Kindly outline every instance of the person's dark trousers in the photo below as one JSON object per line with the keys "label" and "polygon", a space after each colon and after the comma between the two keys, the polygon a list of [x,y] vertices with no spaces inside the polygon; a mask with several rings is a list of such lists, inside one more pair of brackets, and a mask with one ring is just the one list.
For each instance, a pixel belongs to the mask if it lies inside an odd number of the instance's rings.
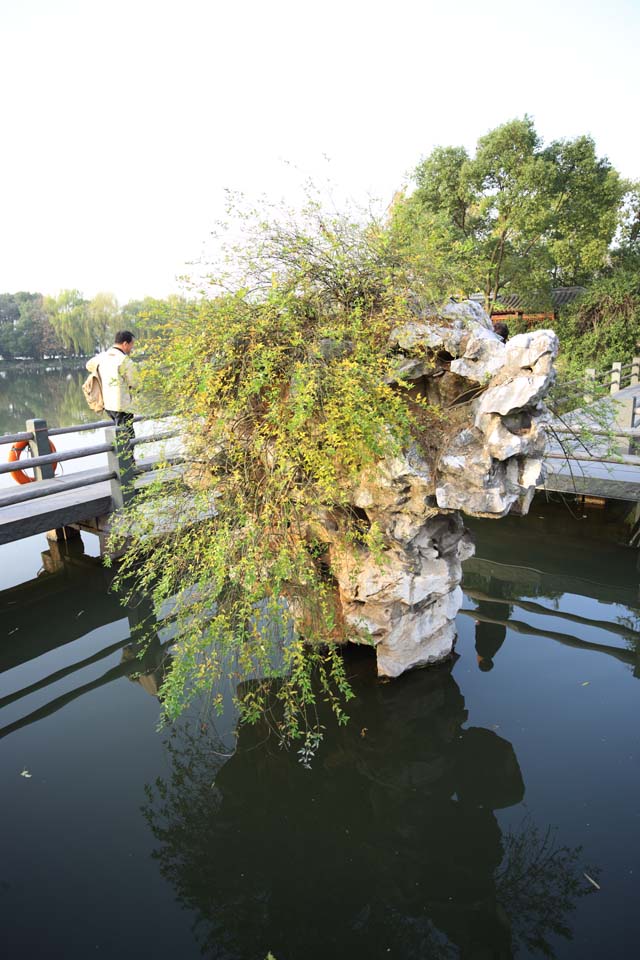
{"label": "person's dark trousers", "polygon": [[124,465],[128,461],[132,466],[134,461],[133,448],[129,445],[135,436],[133,421],[134,415],[130,412],[105,410],[105,412],[112,420],[116,427],[116,434],[118,442],[121,448],[121,461]]}

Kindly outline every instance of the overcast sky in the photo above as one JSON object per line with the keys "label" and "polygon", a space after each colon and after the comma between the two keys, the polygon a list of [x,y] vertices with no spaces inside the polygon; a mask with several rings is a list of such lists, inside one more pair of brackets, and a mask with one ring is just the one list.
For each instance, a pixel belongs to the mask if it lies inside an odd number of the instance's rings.
{"label": "overcast sky", "polygon": [[293,0],[0,0],[1,183],[0,292],[27,290],[49,293],[76,286],[89,298],[100,290],[113,291],[121,302],[148,294],[162,297],[178,288],[175,278],[207,248],[207,238],[224,209],[226,188],[273,199],[295,197],[305,176],[335,181],[341,193],[363,203],[372,195],[386,204],[422,156],[439,144],[463,144],[472,150],[478,137],[508,119],[530,113],[545,140],[588,133],[624,176],[640,178],[640,135],[638,127],[640,0],[527,0],[421,0],[324,0],[319,4]]}

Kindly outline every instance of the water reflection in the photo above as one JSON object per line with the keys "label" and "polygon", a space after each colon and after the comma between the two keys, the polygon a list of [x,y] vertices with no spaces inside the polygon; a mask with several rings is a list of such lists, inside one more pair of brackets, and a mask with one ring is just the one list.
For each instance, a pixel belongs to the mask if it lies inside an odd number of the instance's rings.
{"label": "water reflection", "polygon": [[622,525],[608,521],[608,515],[591,515],[578,523],[562,504],[545,504],[540,507],[534,502],[531,515],[525,519],[509,516],[497,522],[480,521],[467,518],[466,522],[476,542],[476,555],[464,563],[464,587],[469,584],[495,599],[535,598],[557,600],[565,593],[594,599],[603,604],[619,604],[640,610],[640,590],[638,585],[637,550],[621,546],[628,533]]}
{"label": "water reflection", "polygon": [[493,600],[479,599],[476,613],[478,617],[475,622],[475,647],[479,669],[485,673],[494,668],[494,658],[502,646],[506,636],[506,623],[512,610],[508,604]]}
{"label": "water reflection", "polygon": [[90,422],[96,416],[88,408],[81,390],[81,385],[86,376],[83,360],[64,364],[24,363],[10,363],[0,364],[0,435],[25,430],[25,420],[34,417],[44,418],[52,426],[60,426]]}
{"label": "water reflection", "polygon": [[293,753],[279,750],[267,727],[242,728],[234,756],[198,725],[174,734],[167,744],[172,766],[170,777],[149,786],[144,813],[158,843],[155,856],[181,903],[196,912],[195,932],[204,956],[215,958],[263,957],[271,949],[277,958],[369,956],[511,958],[519,945],[538,946],[552,955],[550,936],[567,931],[567,916],[588,886],[577,867],[579,851],[560,847],[528,821],[514,834],[503,835],[494,811],[520,803],[526,789],[512,745],[492,730],[468,725],[464,698],[448,666],[416,673],[389,684],[377,683],[372,661],[357,653],[350,661],[359,674],[354,679],[358,694],[348,727],[339,730],[328,721],[325,742],[310,771],[303,769]]}
{"label": "water reflection", "polygon": [[[104,568],[100,559],[85,555],[83,540],[79,537],[68,541],[50,543],[48,549],[42,552],[42,568],[37,578],[10,590],[0,592],[0,614],[10,636],[15,635],[17,642],[3,644],[0,648],[0,674],[43,656],[85,636],[95,629],[119,621],[127,620],[126,637],[1,698],[0,709],[7,707],[53,685],[122,650],[120,662],[92,680],[81,684],[12,722],[0,727],[0,739],[49,716],[75,700],[122,677],[136,681],[150,694],[157,696],[168,667],[170,640],[162,641],[158,632],[149,628],[153,615],[151,605],[141,597],[126,608],[111,587],[112,573]],[[144,634],[144,642],[139,639]]]}
{"label": "water reflection", "polygon": [[[587,523],[581,526],[563,505],[547,504],[543,508],[534,504],[535,513],[524,523],[518,518],[507,517],[489,528],[480,521],[469,521],[476,543],[476,555],[465,562],[463,587],[466,597],[475,602],[475,610],[467,606],[459,613],[475,620],[476,653],[480,670],[492,670],[495,657],[505,641],[507,628],[514,633],[551,639],[567,647],[598,652],[628,665],[636,678],[640,678],[640,592],[638,587],[637,550],[620,545],[619,540],[624,537],[624,527],[615,526],[616,504],[611,517],[600,514],[582,517]],[[577,611],[583,606],[601,615],[589,617]],[[621,611],[616,615],[609,612],[612,605]],[[590,540],[588,533],[599,533],[599,538]],[[585,639],[586,627],[595,640]],[[533,624],[527,614],[535,616]]]}

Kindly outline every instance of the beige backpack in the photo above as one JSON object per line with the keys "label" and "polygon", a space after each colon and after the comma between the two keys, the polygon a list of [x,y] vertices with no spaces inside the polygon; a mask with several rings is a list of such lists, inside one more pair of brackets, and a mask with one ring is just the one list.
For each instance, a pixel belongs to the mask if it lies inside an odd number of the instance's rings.
{"label": "beige backpack", "polygon": [[99,413],[104,410],[104,406],[102,386],[98,368],[96,372],[91,372],[82,385],[82,390],[88,405],[94,412]]}

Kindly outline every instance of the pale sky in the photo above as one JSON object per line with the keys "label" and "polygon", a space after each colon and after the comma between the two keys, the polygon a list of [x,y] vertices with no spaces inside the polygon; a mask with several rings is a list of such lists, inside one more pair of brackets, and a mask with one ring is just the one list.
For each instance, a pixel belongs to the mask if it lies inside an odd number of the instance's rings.
{"label": "pale sky", "polygon": [[293,0],[0,0],[0,112],[3,141],[1,156],[0,293],[27,290],[53,294],[73,286],[89,297],[102,290],[114,292],[121,302],[146,295],[163,296],[179,289],[175,278],[207,248],[208,238],[225,205],[225,188],[275,200],[296,198],[305,177],[336,182],[340,193],[364,204],[371,195],[386,204],[421,158],[439,144],[463,144],[472,150],[478,137],[508,119],[530,114],[544,140],[591,133],[598,149],[627,177],[640,179],[639,86],[640,0],[462,0],[410,2],[406,0],[324,0],[319,4]]}

